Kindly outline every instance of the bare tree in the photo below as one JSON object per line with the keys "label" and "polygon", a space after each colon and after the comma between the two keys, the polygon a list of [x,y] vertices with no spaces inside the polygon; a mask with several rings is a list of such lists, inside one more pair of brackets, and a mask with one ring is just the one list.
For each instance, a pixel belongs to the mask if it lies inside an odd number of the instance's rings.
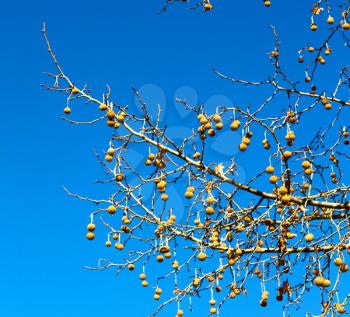
{"label": "bare tree", "polygon": [[[113,268],[117,271],[138,269],[142,286],[148,287],[147,265],[170,261],[167,273],[157,277],[153,282],[155,299],[162,302],[152,316],[156,314],[166,305],[174,302],[178,304],[177,317],[183,316],[184,302],[207,291],[212,294],[208,309],[209,314],[218,314],[221,306],[228,300],[247,293],[246,284],[254,278],[261,286],[260,306],[265,306],[272,300],[282,301],[284,309],[301,303],[305,292],[320,288],[320,316],[345,314],[349,296],[341,286],[342,276],[347,272],[346,253],[350,253],[349,213],[350,205],[347,173],[349,136],[348,124],[350,73],[348,65],[342,68],[333,89],[316,87],[318,69],[335,55],[331,48],[334,42],[344,43],[345,49],[349,47],[350,24],[346,21],[350,10],[350,1],[334,2],[319,0],[311,9],[310,29],[315,33],[319,24],[329,25],[326,39],[314,38],[321,43],[298,50],[297,62],[305,64],[305,78],[299,81],[289,77],[283,69],[280,57],[280,44],[277,32],[273,27],[274,46],[268,55],[273,69],[269,77],[260,81],[237,79],[215,71],[219,77],[246,88],[257,87],[269,96],[258,104],[247,107],[218,105],[216,113],[208,113],[203,105],[193,105],[182,99],[177,99],[178,103],[198,119],[198,126],[180,142],[171,139],[160,118],[161,106],[153,117],[137,89],[133,89],[142,110],[142,116],[138,116],[127,107],[113,102],[109,88],[99,100],[87,86],[79,87],[66,75],[51,48],[44,25],[43,32],[49,52],[56,67],[55,72],[47,74],[53,79],[53,85],[45,85],[45,89],[62,92],[68,101],[63,113],[70,114],[72,104],[88,103],[97,106],[94,120],[79,121],[63,117],[66,122],[79,125],[106,124],[112,133],[104,154],[96,153],[96,157],[105,170],[107,177],[99,182],[109,183],[114,189],[112,195],[102,200],[71,193],[67,188],[67,194],[92,203],[97,207],[91,212],[91,222],[87,227],[87,239],[94,240],[95,220],[105,224],[108,248],[113,244],[116,249],[123,252],[124,260],[118,263],[108,259],[100,259],[97,267],[90,267],[91,271]],[[257,154],[249,151],[251,142],[262,142],[259,157],[266,164],[264,169],[255,171],[255,176],[245,182],[237,181],[236,163],[233,158],[228,166],[208,160],[208,140],[229,129],[243,132],[239,150],[248,156]],[[175,184],[186,199],[186,214],[184,219],[176,219],[175,213],[176,205],[169,204],[168,187]],[[324,111],[325,119],[321,129],[311,138],[298,136],[307,130],[312,113]],[[130,149],[136,148],[143,153],[147,171],[136,169],[126,157]],[[162,300],[162,285],[173,283],[173,295]],[[193,7],[203,6],[204,11],[210,11],[215,7],[208,1],[193,2]],[[288,108],[271,106],[277,97],[289,104]],[[176,2],[192,2],[167,0],[163,9]],[[151,199],[144,199],[144,191],[152,191]],[[262,1],[268,8],[271,1]]]}

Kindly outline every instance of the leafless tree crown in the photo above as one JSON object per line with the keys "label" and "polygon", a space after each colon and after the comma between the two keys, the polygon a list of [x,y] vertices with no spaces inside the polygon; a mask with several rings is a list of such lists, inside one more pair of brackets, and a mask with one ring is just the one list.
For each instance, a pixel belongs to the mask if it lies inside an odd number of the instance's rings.
{"label": "leafless tree crown", "polygon": [[[138,272],[141,286],[147,287],[149,282],[154,288],[154,299],[162,302],[152,316],[169,303],[178,303],[177,317],[183,316],[192,300],[204,292],[210,292],[209,314],[216,315],[226,301],[249,293],[249,285],[261,284],[261,296],[256,301],[265,307],[271,301],[281,301],[284,310],[301,304],[305,292],[320,290],[320,309],[308,316],[334,316],[347,313],[348,287],[342,285],[342,277],[348,270],[347,257],[350,252],[348,180],[347,175],[349,161],[348,146],[350,142],[348,129],[350,72],[348,65],[340,69],[338,81],[323,89],[317,86],[319,69],[327,66],[327,60],[338,57],[332,49],[335,45],[349,47],[350,24],[347,20],[350,7],[350,1],[319,1],[311,7],[305,18],[311,18],[310,29],[315,37],[314,46],[308,45],[297,51],[295,63],[305,65],[305,76],[300,80],[291,79],[282,68],[283,57],[277,32],[273,27],[274,45],[268,55],[272,68],[271,74],[265,80],[253,81],[231,77],[215,70],[219,77],[245,89],[251,87],[260,88],[268,96],[258,104],[247,106],[218,105],[216,113],[208,113],[204,105],[193,105],[182,99],[175,100],[198,120],[191,134],[179,141],[171,138],[160,118],[161,106],[153,117],[140,93],[133,88],[143,115],[134,114],[129,107],[113,102],[109,88],[99,100],[86,85],[80,88],[66,75],[52,50],[44,25],[43,32],[48,49],[56,68],[55,72],[48,74],[54,84],[44,85],[46,89],[64,93],[67,101],[64,120],[77,125],[105,124],[112,136],[106,142],[105,153],[96,153],[97,160],[105,169],[107,177],[99,182],[109,183],[114,188],[112,196],[98,199],[73,194],[67,189],[69,195],[95,204],[87,230],[87,239],[94,240],[95,223],[104,223],[98,230],[107,235],[106,247],[115,247],[122,255],[113,255],[120,260],[100,259],[94,270],[114,268],[118,273],[125,269]],[[250,149],[252,143],[259,144],[259,157],[265,168],[256,170],[252,178],[244,182],[237,181],[237,163],[233,158],[227,166],[209,159],[207,142],[225,130],[242,132],[239,159],[257,154]],[[71,108],[78,108],[83,103],[96,106],[95,119],[83,121],[71,118]],[[173,203],[167,189],[174,185],[183,194],[186,213],[180,220],[176,218],[176,209],[179,203]],[[304,136],[314,112],[324,112],[324,121],[316,136],[310,139]],[[215,14],[215,3],[168,0],[161,11],[178,2],[188,2],[195,8]],[[144,163],[147,168],[136,169],[126,157],[131,148],[144,154]],[[160,276],[149,276],[147,267],[156,263],[162,267]],[[328,29],[328,36],[320,40],[317,30],[320,26]],[[277,97],[285,102],[281,107],[271,106]],[[172,294],[163,292],[171,284]],[[270,8],[271,2],[266,0],[261,3]],[[144,192],[151,192],[149,200],[144,197]]]}

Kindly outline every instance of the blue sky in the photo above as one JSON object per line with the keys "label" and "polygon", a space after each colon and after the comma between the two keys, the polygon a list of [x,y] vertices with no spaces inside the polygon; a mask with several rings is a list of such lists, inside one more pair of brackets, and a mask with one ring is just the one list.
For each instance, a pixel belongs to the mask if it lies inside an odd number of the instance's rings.
{"label": "blue sky", "polygon": [[[1,207],[0,315],[10,317],[25,316],[80,316],[99,315],[144,317],[155,308],[150,290],[141,289],[136,278],[128,273],[116,278],[113,272],[88,272],[82,265],[95,265],[100,255],[108,255],[102,243],[85,241],[85,232],[90,206],[66,197],[62,189],[62,184],[85,195],[103,195],[103,188],[91,183],[102,174],[92,153],[92,149],[102,150],[106,148],[108,133],[104,127],[73,127],[60,120],[65,97],[44,91],[39,85],[49,80],[42,72],[54,70],[41,34],[42,24],[45,20],[52,44],[66,72],[79,84],[88,83],[100,97],[106,83],[111,86],[113,97],[118,103],[136,105],[130,86],[140,87],[149,103],[162,103],[166,108],[164,122],[177,128],[184,119],[175,109],[174,100],[176,94],[215,106],[218,101],[253,103],[261,99],[258,93],[248,94],[246,90],[238,89],[214,75],[210,68],[215,68],[227,74],[254,80],[265,79],[271,70],[266,55],[274,46],[270,25],[274,23],[280,34],[286,63],[293,62],[288,68],[291,74],[302,78],[304,72],[296,63],[296,49],[308,43],[312,36],[307,30],[311,1],[288,2],[276,1],[270,9],[265,9],[261,1],[221,1],[212,13],[204,14],[199,11],[190,11],[178,5],[162,15],[155,14],[162,5],[162,1],[48,1],[20,1],[0,3],[0,48],[1,126],[0,167],[2,176]],[[222,309],[223,316],[231,316],[234,309],[237,314],[268,316],[272,311],[260,308],[253,297],[230,303]],[[340,58],[332,62],[324,72],[328,78],[336,75],[340,62],[345,60],[345,53],[340,53]],[[204,316],[208,307],[197,306],[192,316]],[[242,174],[250,172],[246,170],[252,161],[248,159],[242,165]],[[162,316],[174,316],[174,309],[168,309]],[[279,306],[272,305],[273,314],[279,316]]]}

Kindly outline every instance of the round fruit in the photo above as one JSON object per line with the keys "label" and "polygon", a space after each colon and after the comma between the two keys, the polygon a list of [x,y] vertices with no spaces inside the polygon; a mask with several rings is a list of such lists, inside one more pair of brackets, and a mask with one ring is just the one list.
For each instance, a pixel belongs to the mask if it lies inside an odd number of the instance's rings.
{"label": "round fruit", "polygon": [[235,120],[231,123],[230,128],[230,129],[235,131],[236,130],[241,126],[239,125],[241,125],[239,120]]}
{"label": "round fruit", "polygon": [[122,250],[124,249],[124,245],[121,243],[117,242],[115,245],[115,247],[116,249],[121,251]]}
{"label": "round fruit", "polygon": [[275,169],[274,168],[274,167],[270,165],[271,166],[266,167],[265,171],[267,172],[265,173],[272,174],[273,174]]}
{"label": "round fruit", "polygon": [[334,259],[334,264],[337,266],[339,266],[343,264],[343,260],[341,258],[338,258]]}
{"label": "round fruit", "polygon": [[86,236],[87,239],[89,240],[93,240],[95,236],[93,232],[88,232]]}
{"label": "round fruit", "polygon": [[206,253],[202,252],[200,252],[197,257],[199,257],[197,258],[201,261],[203,261],[207,259],[207,257]]}
{"label": "round fruit", "polygon": [[334,18],[331,16],[330,15],[327,19],[327,23],[329,24],[333,24],[334,22]]}
{"label": "round fruit", "polygon": [[118,181],[119,182],[123,180],[124,176],[122,173],[117,173],[115,177],[116,181]]}
{"label": "round fruit", "polygon": [[79,93],[79,89],[75,87],[73,87],[71,91],[72,94],[78,94]]}
{"label": "round fruit", "polygon": [[107,154],[105,157],[105,160],[108,162],[112,162],[113,160],[113,156]]}
{"label": "round fruit", "polygon": [[105,244],[106,247],[110,247],[111,246],[111,242],[110,241],[106,241]]}
{"label": "round fruit", "polygon": [[273,175],[269,178],[269,182],[272,184],[276,184],[278,180],[278,177],[275,175]]}
{"label": "round fruit", "polygon": [[71,109],[69,107],[65,107],[64,109],[64,113],[66,114],[70,114],[71,113]]}
{"label": "round fruit", "polygon": [[91,232],[95,231],[96,227],[95,224],[91,223],[89,225],[88,223],[87,230]]}
{"label": "round fruit", "polygon": [[113,205],[112,205],[108,207],[107,210],[109,214],[114,214],[116,211],[116,207]]}
{"label": "round fruit", "polygon": [[305,169],[307,169],[311,167],[311,163],[308,161],[306,160],[302,162],[302,167]]}
{"label": "round fruit", "polygon": [[107,154],[111,156],[113,156],[115,153],[115,149],[111,147],[107,150]]}
{"label": "round fruit", "polygon": [[135,265],[131,263],[131,264],[128,265],[128,270],[133,271],[135,269]]}
{"label": "round fruit", "polygon": [[343,24],[343,30],[349,30],[350,28],[350,23],[347,22]]}
{"label": "round fruit", "polygon": [[309,233],[305,235],[305,238],[306,242],[312,242],[314,239],[314,235],[311,233]]}

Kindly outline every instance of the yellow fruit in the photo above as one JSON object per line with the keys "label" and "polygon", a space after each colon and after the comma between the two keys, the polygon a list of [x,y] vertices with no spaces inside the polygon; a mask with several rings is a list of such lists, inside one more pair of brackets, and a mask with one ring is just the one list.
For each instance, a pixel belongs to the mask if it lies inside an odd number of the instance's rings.
{"label": "yellow fruit", "polygon": [[194,195],[193,192],[187,190],[185,193],[185,197],[188,199],[191,199],[193,196]]}
{"label": "yellow fruit", "polygon": [[133,271],[135,269],[135,265],[131,263],[131,264],[128,265],[128,270]]}
{"label": "yellow fruit", "polygon": [[343,30],[349,30],[350,28],[350,24],[347,22],[343,24]]}
{"label": "yellow fruit", "polygon": [[214,315],[215,313],[216,315],[217,309],[215,307],[211,307],[210,312],[210,314]]}
{"label": "yellow fruit", "polygon": [[111,242],[110,241],[106,241],[105,244],[106,247],[110,247],[111,246]]}
{"label": "yellow fruit", "polygon": [[88,223],[87,230],[91,232],[95,231],[96,226],[94,225],[96,224],[90,223],[89,225]]}
{"label": "yellow fruit", "polygon": [[113,160],[113,156],[107,154],[105,157],[105,160],[108,162],[112,162]]}
{"label": "yellow fruit", "polygon": [[111,156],[113,156],[115,153],[115,149],[111,147],[107,150],[107,154]]}
{"label": "yellow fruit", "polygon": [[99,106],[99,109],[102,111],[104,111],[108,109],[107,105],[103,103],[102,102]]}
{"label": "yellow fruit", "polygon": [[210,196],[206,198],[206,202],[209,204],[213,204],[215,202],[215,198],[212,196]]}
{"label": "yellow fruit", "polygon": [[306,242],[312,242],[314,239],[314,235],[311,233],[309,233],[305,235],[305,238]]}
{"label": "yellow fruit", "polygon": [[275,175],[273,175],[269,178],[269,182],[272,184],[276,184],[278,180],[278,177]]}
{"label": "yellow fruit", "polygon": [[331,103],[327,102],[324,106],[326,110],[330,110],[332,107]]}
{"label": "yellow fruit", "polygon": [[216,303],[217,302],[213,299],[212,298],[209,302],[210,305],[215,305]]}
{"label": "yellow fruit", "polygon": [[124,245],[121,243],[117,242],[115,245],[115,247],[116,249],[121,251],[122,250],[124,249]]}
{"label": "yellow fruit", "polygon": [[318,27],[317,26],[315,23],[312,23],[310,27],[310,28],[312,31],[316,31]]}
{"label": "yellow fruit", "polygon": [[161,182],[160,180],[157,184],[157,189],[161,190],[165,188],[166,186],[166,182],[162,180]]}
{"label": "yellow fruit", "polygon": [[331,16],[330,15],[327,19],[327,23],[329,24],[333,24],[334,22],[334,18]]}
{"label": "yellow fruit", "polygon": [[241,125],[239,120],[234,120],[231,124],[230,126],[231,130],[235,130],[234,131],[238,129],[240,126]]}
{"label": "yellow fruit", "polygon": [[207,11],[211,11],[213,9],[213,5],[209,3],[205,3],[204,6],[204,10]]}
{"label": "yellow fruit", "polygon": [[214,213],[215,212],[213,207],[209,206],[205,208],[207,209],[205,210],[207,215],[213,215]]}
{"label": "yellow fruit", "polygon": [[86,236],[87,239],[89,240],[93,240],[95,236],[93,232],[88,232]]}
{"label": "yellow fruit", "polygon": [[179,265],[178,261],[174,260],[172,264],[172,268],[175,269],[176,269],[180,266]]}
{"label": "yellow fruit", "polygon": [[274,167],[270,165],[271,166],[266,167],[265,171],[267,172],[265,173],[272,174],[274,173]]}
{"label": "yellow fruit", "polygon": [[159,300],[160,299],[160,295],[156,294],[155,293],[153,297],[155,300]]}
{"label": "yellow fruit", "polygon": [[66,114],[70,114],[71,113],[71,109],[69,107],[65,107],[64,109],[64,113]]}
{"label": "yellow fruit", "polygon": [[324,278],[323,283],[323,285],[321,286],[325,287],[329,287],[331,285],[331,281],[327,279]]}
{"label": "yellow fruit", "polygon": [[269,0],[265,0],[264,3],[265,7],[270,7],[271,6],[271,2]]}
{"label": "yellow fruit", "polygon": [[313,172],[314,171],[310,168],[308,168],[304,170],[304,173],[307,175],[311,175]]}
{"label": "yellow fruit", "polygon": [[162,193],[161,198],[163,201],[167,201],[168,199],[168,195],[167,194],[163,194]]}
{"label": "yellow fruit", "polygon": [[197,257],[200,261],[203,261],[207,259],[207,257],[206,253],[202,252],[200,252]]}
{"label": "yellow fruit", "polygon": [[293,155],[292,152],[288,151],[284,151],[286,152],[283,152],[283,159],[286,160],[290,159],[292,156]]}
{"label": "yellow fruit", "polygon": [[306,160],[302,162],[302,167],[305,169],[307,169],[311,167],[311,163],[308,161]]}
{"label": "yellow fruit", "polygon": [[269,296],[269,295],[268,291],[263,291],[262,294],[262,298],[263,300],[267,300]]}
{"label": "yellow fruit", "polygon": [[78,94],[79,93],[79,89],[75,87],[73,87],[71,91],[72,94]]}
{"label": "yellow fruit", "polygon": [[334,264],[337,266],[339,266],[343,264],[343,260],[341,258],[338,258],[334,259]]}
{"label": "yellow fruit", "polygon": [[148,286],[148,282],[145,280],[143,280],[141,284],[142,284],[143,287],[147,287]]}
{"label": "yellow fruit", "polygon": [[117,173],[115,177],[116,181],[118,181],[119,182],[123,180],[124,176],[122,173]]}
{"label": "yellow fruit", "polygon": [[162,293],[162,289],[160,288],[156,288],[155,293],[159,295]]}
{"label": "yellow fruit", "polygon": [[213,117],[213,121],[216,123],[218,123],[222,121],[221,117],[219,116],[221,115],[215,114]]}
{"label": "yellow fruit", "polygon": [[112,205],[107,208],[107,212],[110,214],[114,214],[116,211],[116,207],[113,205]]}
{"label": "yellow fruit", "polygon": [[109,120],[113,120],[115,117],[115,112],[112,110],[108,110],[107,114],[106,114]]}
{"label": "yellow fruit", "polygon": [[243,143],[242,142],[239,146],[239,149],[241,152],[246,151],[247,147],[247,145]]}
{"label": "yellow fruit", "polygon": [[314,283],[315,285],[319,287],[323,286],[324,278],[320,276],[319,276],[315,278]]}

